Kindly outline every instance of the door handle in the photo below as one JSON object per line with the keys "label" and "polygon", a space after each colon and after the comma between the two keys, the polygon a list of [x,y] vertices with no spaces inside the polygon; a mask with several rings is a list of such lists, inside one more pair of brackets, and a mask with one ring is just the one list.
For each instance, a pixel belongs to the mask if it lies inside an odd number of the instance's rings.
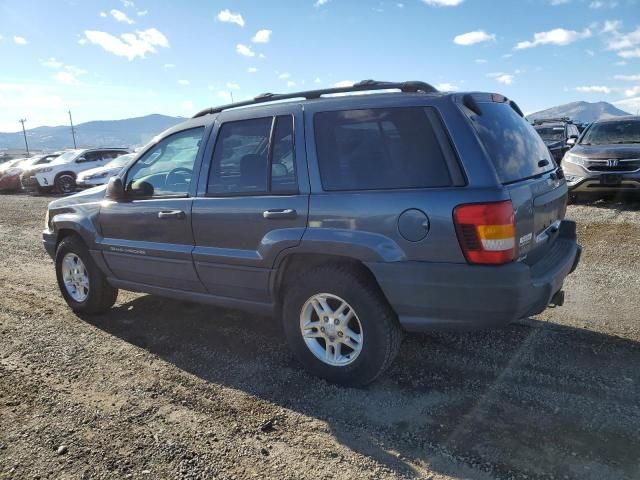
{"label": "door handle", "polygon": [[169,210],[167,211],[162,211],[158,212],[158,218],[161,219],[184,219],[186,216],[184,211],[178,210]]}
{"label": "door handle", "polygon": [[268,210],[263,212],[263,217],[266,219],[291,219],[296,217],[297,213],[295,209],[286,208],[288,209],[274,209]]}

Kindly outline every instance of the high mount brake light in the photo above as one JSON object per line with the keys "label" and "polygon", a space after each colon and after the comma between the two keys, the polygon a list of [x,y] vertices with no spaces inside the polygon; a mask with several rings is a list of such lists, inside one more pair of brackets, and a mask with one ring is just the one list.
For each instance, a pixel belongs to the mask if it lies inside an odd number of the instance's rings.
{"label": "high mount brake light", "polygon": [[489,203],[465,204],[455,207],[453,214],[456,230],[461,248],[468,262],[475,264],[498,265],[512,261],[515,256],[515,236],[514,213],[511,200],[499,202]]}

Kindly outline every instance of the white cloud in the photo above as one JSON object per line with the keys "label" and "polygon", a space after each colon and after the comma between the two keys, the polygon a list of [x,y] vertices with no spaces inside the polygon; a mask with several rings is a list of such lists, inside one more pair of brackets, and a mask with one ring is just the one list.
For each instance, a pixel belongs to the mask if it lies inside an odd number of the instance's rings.
{"label": "white cloud", "polygon": [[557,6],[569,3],[572,1],[570,0],[550,0],[550,4],[553,6]]}
{"label": "white cloud", "polygon": [[505,74],[498,76],[495,78],[498,82],[506,85],[510,85],[513,83],[514,77],[513,75],[508,74]]}
{"label": "white cloud", "polygon": [[227,88],[232,89],[240,89],[240,86],[237,84],[232,82],[228,82],[225,84]]}
{"label": "white cloud", "polygon": [[343,81],[336,82],[334,85],[334,87],[338,88],[349,87],[353,85],[354,85],[355,81],[347,80],[341,80]]}
{"label": "white cloud", "polygon": [[26,39],[24,37],[20,36],[15,36],[13,37],[14,43],[16,43],[18,45],[25,45],[28,43]]}
{"label": "white cloud", "polygon": [[455,36],[453,40],[455,44],[460,45],[467,46],[483,42],[495,40],[495,34],[489,34],[482,30],[478,30],[476,31],[472,31],[462,34]]}
{"label": "white cloud", "polygon": [[616,75],[615,74],[614,79],[618,80],[627,81],[636,81],[640,82],[640,74],[635,74],[637,75]]}
{"label": "white cloud", "polygon": [[640,96],[635,97],[622,100],[613,102],[615,106],[625,111],[629,112],[633,114],[640,114]]}
{"label": "white cloud", "polygon": [[255,56],[255,53],[250,47],[243,44],[237,44],[236,47],[236,52],[241,55],[248,57],[252,57]]}
{"label": "white cloud", "polygon": [[602,30],[602,33],[616,32],[620,27],[621,26],[621,22],[617,20],[609,20],[605,21],[604,26]]}
{"label": "white cloud", "polygon": [[121,0],[121,2],[125,8],[129,8],[135,6],[135,4],[133,1],[129,0]]}
{"label": "white cloud", "polygon": [[618,6],[618,1],[616,0],[611,0],[607,1],[603,0],[593,0],[589,5],[590,10],[591,9],[613,8],[614,8]]}
{"label": "white cloud", "polygon": [[225,102],[230,103],[232,100],[230,92],[226,91],[219,91],[218,94],[219,97],[223,98]]}
{"label": "white cloud", "polygon": [[640,84],[639,86],[635,86],[627,89],[626,88],[624,92],[626,97],[632,97],[640,95]]}
{"label": "white cloud", "polygon": [[247,70],[248,73],[255,73],[259,70],[255,67],[248,67]]}
{"label": "white cloud", "polygon": [[49,59],[45,61],[41,61],[42,65],[48,68],[58,69],[62,67],[63,63],[57,60],[53,57],[50,57]]}
{"label": "white cloud", "polygon": [[234,23],[244,28],[245,22],[241,14],[237,13],[232,13],[228,8],[219,12],[217,16],[217,19],[222,22],[229,23]]}
{"label": "white cloud", "polygon": [[586,49],[585,52],[588,55],[592,57],[595,56],[595,52],[594,51],[590,49]]}
{"label": "white cloud", "polygon": [[258,31],[257,31],[253,38],[252,37],[252,42],[257,43],[268,43],[270,40],[270,36],[271,38],[272,31],[267,29],[262,29]]}
{"label": "white cloud", "polygon": [[78,40],[78,44],[83,45],[85,45],[87,43],[87,39],[83,37]]}
{"label": "white cloud", "polygon": [[116,9],[112,9],[110,12],[111,15],[116,21],[124,23],[131,24],[135,23],[133,20],[128,17],[125,13],[121,11]]}
{"label": "white cloud", "polygon": [[181,103],[180,106],[184,111],[193,111],[194,109],[193,102],[190,100],[186,100]]}
{"label": "white cloud", "polygon": [[483,64],[487,63],[487,60],[485,59],[478,58],[480,59],[476,59],[473,61],[477,64]]}
{"label": "white cloud", "polygon": [[425,4],[430,6],[445,7],[451,7],[460,5],[464,0],[422,0]]}
{"label": "white cloud", "polygon": [[611,93],[611,89],[610,88],[606,86],[601,86],[594,85],[590,86],[582,86],[576,87],[576,91],[583,93],[596,93],[607,94]]}
{"label": "white cloud", "polygon": [[328,3],[329,0],[318,0],[314,3],[314,7],[318,8]]}
{"label": "white cloud", "polygon": [[169,47],[168,39],[158,30],[154,28],[149,29],[132,33],[126,33],[118,37],[106,32],[90,30],[84,32],[87,39],[92,43],[98,45],[107,51],[117,56],[127,57],[131,61],[137,57],[144,58],[147,53],[157,53],[156,47],[167,48]]}
{"label": "white cloud", "polygon": [[317,84],[321,83],[321,79],[318,77],[317,76],[314,80],[314,83],[318,83]]}
{"label": "white cloud", "polygon": [[454,91],[458,90],[458,87],[451,83],[443,82],[445,83],[440,83],[435,85],[435,89],[442,91]]}
{"label": "white cloud", "polygon": [[140,16],[146,16],[148,14],[148,10],[140,10],[142,11],[137,11],[137,15]]}
{"label": "white cloud", "polygon": [[579,40],[590,37],[592,34],[590,29],[586,29],[581,32],[559,28],[548,31],[535,33],[533,41],[520,41],[515,47],[516,50],[531,48],[541,45],[551,44],[559,46],[564,46]]}
{"label": "white cloud", "polygon": [[56,73],[53,78],[59,82],[68,85],[75,85],[80,84],[76,77],[72,72],[62,70]]}
{"label": "white cloud", "polygon": [[292,81],[288,81],[287,83],[287,87],[291,88],[292,87],[296,86],[296,83]]}
{"label": "white cloud", "polygon": [[398,3],[395,5],[399,8],[404,8],[404,4],[402,3]]}
{"label": "white cloud", "polygon": [[182,80],[178,80],[178,84],[183,86],[187,86],[190,85],[190,81],[185,79],[180,79]]}
{"label": "white cloud", "polygon": [[286,79],[290,77],[290,74],[288,73],[283,73],[278,76],[279,79]]}
{"label": "white cloud", "polygon": [[640,26],[635,30],[625,34],[620,33],[617,28],[609,31],[613,34],[612,35],[607,42],[607,48],[610,50],[619,50],[628,49],[640,44]]}
{"label": "white cloud", "polygon": [[103,11],[102,10],[99,14],[99,16],[105,18],[107,17],[107,13]]}
{"label": "white cloud", "polygon": [[176,65],[171,63],[166,63],[165,65],[164,63],[164,68],[167,69],[172,69],[176,67]]}
{"label": "white cloud", "polygon": [[636,48],[629,50],[625,50],[618,52],[618,55],[623,58],[627,59],[632,58],[640,58],[640,48]]}

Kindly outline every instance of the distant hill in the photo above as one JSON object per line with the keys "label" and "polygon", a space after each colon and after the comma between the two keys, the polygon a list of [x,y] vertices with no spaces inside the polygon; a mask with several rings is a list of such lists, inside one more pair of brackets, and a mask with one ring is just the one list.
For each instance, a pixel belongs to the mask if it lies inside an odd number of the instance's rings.
{"label": "distant hill", "polygon": [[[92,121],[76,125],[76,141],[78,147],[98,147],[102,146],[125,147],[132,147],[144,145],[156,135],[184,120],[183,118],[153,114],[147,116],[120,120],[104,121]],[[69,125],[52,127],[40,127],[27,130],[27,137],[30,149],[37,150],[55,150],[73,147],[72,139]],[[22,132],[15,133],[0,133],[0,149],[24,149],[24,141]]]}
{"label": "distant hill", "polygon": [[617,108],[613,105],[607,102],[601,102],[591,103],[582,101],[578,101],[554,107],[531,114],[526,117],[531,120],[540,118],[545,118],[568,117],[579,123],[590,123],[596,120],[614,117],[625,116],[630,114]]}

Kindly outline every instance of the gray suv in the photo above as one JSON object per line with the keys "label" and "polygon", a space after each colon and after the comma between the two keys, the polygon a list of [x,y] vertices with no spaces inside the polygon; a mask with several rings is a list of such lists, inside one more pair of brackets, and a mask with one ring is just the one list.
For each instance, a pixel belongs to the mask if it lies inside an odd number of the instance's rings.
{"label": "gray suv", "polygon": [[[580,255],[574,222],[564,220],[568,187],[551,154],[514,102],[500,95],[484,93],[441,93],[425,82],[396,83],[365,81],[350,87],[302,92],[284,95],[264,94],[253,100],[204,110],[191,119],[163,133],[139,152],[130,165],[105,185],[50,203],[43,237],[46,250],[54,258],[59,286],[70,307],[78,313],[104,312],[114,304],[119,288],[245,310],[261,315],[280,315],[291,351],[309,371],[332,382],[357,386],[371,382],[392,362],[399,348],[403,331],[470,330],[497,326],[541,312],[550,304],[562,305],[564,278],[576,268]],[[347,94],[376,90],[400,90],[360,95]]]}

